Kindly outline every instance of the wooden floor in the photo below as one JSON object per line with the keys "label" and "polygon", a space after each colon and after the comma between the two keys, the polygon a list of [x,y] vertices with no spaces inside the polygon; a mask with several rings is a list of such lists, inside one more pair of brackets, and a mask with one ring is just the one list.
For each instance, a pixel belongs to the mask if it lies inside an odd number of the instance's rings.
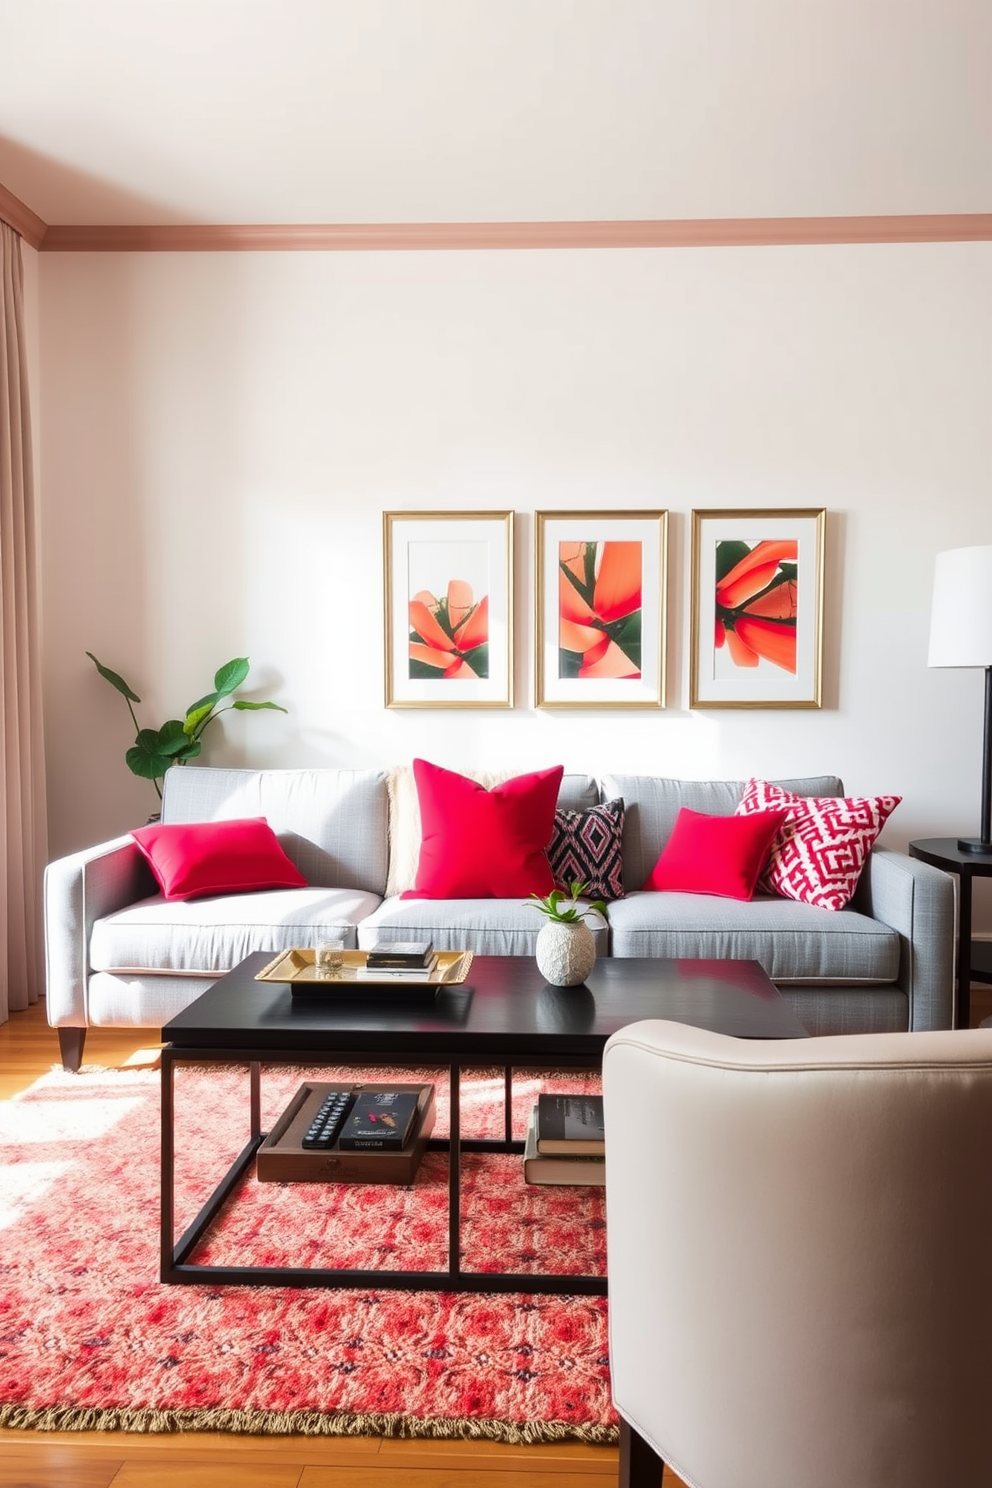
{"label": "wooden floor", "polygon": [[[132,1488],[565,1488],[604,1488],[617,1480],[617,1451],[583,1446],[513,1447],[471,1442],[409,1442],[372,1438],[275,1438],[198,1434],[159,1437],[107,1432],[51,1433],[0,1431],[0,1488]],[[40,1004],[0,1025],[0,1100],[25,1088],[58,1061],[57,1041]],[[154,1046],[136,1030],[90,1031],[86,1037],[85,1062],[110,1066],[141,1062],[154,1056]],[[972,986],[972,1025],[992,1014],[992,987]],[[681,1488],[681,1480],[666,1470],[665,1488]]]}

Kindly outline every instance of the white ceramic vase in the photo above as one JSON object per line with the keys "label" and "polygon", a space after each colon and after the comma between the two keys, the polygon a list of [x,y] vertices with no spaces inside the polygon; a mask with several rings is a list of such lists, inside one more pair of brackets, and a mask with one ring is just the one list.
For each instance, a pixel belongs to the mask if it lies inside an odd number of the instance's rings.
{"label": "white ceramic vase", "polygon": [[536,959],[539,970],[547,982],[556,986],[577,986],[584,982],[595,964],[596,951],[594,934],[583,920],[567,923],[549,921],[539,932],[536,944]]}

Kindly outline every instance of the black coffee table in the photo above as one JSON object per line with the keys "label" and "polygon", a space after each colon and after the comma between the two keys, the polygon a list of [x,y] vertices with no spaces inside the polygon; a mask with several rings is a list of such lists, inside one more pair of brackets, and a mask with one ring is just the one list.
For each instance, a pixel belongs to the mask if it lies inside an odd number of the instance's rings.
{"label": "black coffee table", "polygon": [[[388,998],[334,990],[314,1001],[293,997],[288,986],[254,980],[272,953],[252,954],[162,1029],[161,1281],[172,1283],[361,1287],[606,1295],[606,1278],[576,1275],[496,1274],[463,1271],[460,1264],[460,1154],[464,1151],[522,1152],[524,1143],[512,1137],[510,1100],[513,1068],[599,1069],[606,1040],[617,1030],[641,1019],[663,1018],[741,1037],[805,1038],[805,1028],[756,962],[603,958],[580,989],[548,986],[530,957],[475,957],[465,984],[442,988],[434,999],[392,988]],[[431,1140],[430,1146],[449,1153],[449,1261],[445,1272],[202,1265],[188,1259],[250,1164],[265,1135],[261,1130],[260,1065],[323,1064],[448,1065],[450,1072],[450,1137]],[[174,1070],[181,1063],[249,1066],[250,1139],[191,1225],[175,1240],[175,1191]],[[494,1065],[505,1070],[504,1136],[493,1140],[460,1138],[460,1069]]]}

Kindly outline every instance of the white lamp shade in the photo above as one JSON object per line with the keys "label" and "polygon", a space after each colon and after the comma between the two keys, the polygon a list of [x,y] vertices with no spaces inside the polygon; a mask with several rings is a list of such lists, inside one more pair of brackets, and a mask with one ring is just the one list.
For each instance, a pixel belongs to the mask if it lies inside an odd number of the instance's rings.
{"label": "white lamp shade", "polygon": [[928,665],[932,667],[992,667],[992,544],[946,550],[936,556],[933,592]]}

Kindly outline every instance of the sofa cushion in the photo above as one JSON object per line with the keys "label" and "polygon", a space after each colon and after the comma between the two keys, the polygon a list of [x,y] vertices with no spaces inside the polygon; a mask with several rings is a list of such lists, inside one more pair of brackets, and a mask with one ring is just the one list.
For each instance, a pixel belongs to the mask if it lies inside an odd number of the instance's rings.
{"label": "sofa cushion", "polygon": [[774,982],[892,983],[899,974],[901,947],[898,933],[875,920],[849,909],[830,914],[792,900],[762,896],[746,902],[695,894],[634,892],[609,908],[613,956],[758,960]]}
{"label": "sofa cushion", "polygon": [[[623,798],[625,805],[623,849],[625,889],[629,891],[641,889],[670,835],[679,810],[683,805],[694,811],[717,815],[732,815],[743,794],[744,781],[692,781],[640,775],[608,774],[599,778],[602,799]],[[823,776],[806,779],[784,780],[775,783],[800,795],[838,795],[843,794],[840,779]]]}
{"label": "sofa cushion", "polygon": [[644,886],[645,890],[710,894],[746,901],[751,899],[772,842],[786,815],[786,811],[771,811],[749,815],[720,816],[695,812],[683,806],[679,812],[671,834]]}
{"label": "sofa cushion", "polygon": [[388,804],[386,771],[326,768],[241,770],[186,765],[167,770],[163,786],[162,819],[164,823],[214,821],[240,817],[264,816],[279,838],[282,847],[310,885],[362,889],[381,897],[385,888],[388,865]]}
{"label": "sofa cushion", "polygon": [[737,812],[744,815],[780,809],[787,815],[775,839],[761,879],[763,889],[824,909],[838,911],[851,901],[867,856],[887,819],[901,800],[899,796],[855,797],[798,795],[759,779],[748,780]]}
{"label": "sofa cushion", "polygon": [[625,805],[620,799],[593,806],[581,811],[568,811],[559,806],[555,812],[554,830],[547,854],[556,885],[568,891],[575,881],[583,883],[585,896],[589,898],[610,901],[623,897],[622,837]]}
{"label": "sofa cushion", "polygon": [[263,817],[179,824],[153,824],[130,833],[149,865],[166,899],[173,900],[283,888],[304,888],[307,881],[283,851],[274,833]]}
{"label": "sofa cushion", "polygon": [[[389,869],[384,897],[390,898],[412,888],[416,879],[422,832],[419,803],[415,778],[411,766],[400,766],[390,771],[388,781],[389,819]],[[600,801],[599,785],[593,776],[575,773],[562,775],[556,808],[582,812]],[[518,772],[506,771],[469,770],[462,773],[469,779],[489,789],[504,783]]]}
{"label": "sofa cushion", "polygon": [[[358,928],[358,947],[367,950],[378,940],[386,941],[431,938],[438,949],[451,950],[472,949],[476,954],[530,956],[535,954],[537,935],[547,920],[532,904],[515,899],[478,898],[437,900],[388,897]],[[594,912],[585,919],[596,940],[597,953],[603,957],[608,954],[608,926],[601,916]]]}
{"label": "sofa cushion", "polygon": [[555,887],[546,851],[551,838],[562,769],[561,765],[519,776],[489,790],[468,778],[422,759],[413,761],[423,827],[416,883],[406,895],[436,899],[548,895]]}
{"label": "sofa cushion", "polygon": [[314,887],[182,901],[167,901],[157,894],[94,922],[90,943],[90,966],[94,972],[215,975],[230,969],[254,951],[277,951],[313,945],[318,935],[329,928],[343,930],[348,947],[356,948],[356,927],[379,903],[378,897],[359,890],[338,890]]}

